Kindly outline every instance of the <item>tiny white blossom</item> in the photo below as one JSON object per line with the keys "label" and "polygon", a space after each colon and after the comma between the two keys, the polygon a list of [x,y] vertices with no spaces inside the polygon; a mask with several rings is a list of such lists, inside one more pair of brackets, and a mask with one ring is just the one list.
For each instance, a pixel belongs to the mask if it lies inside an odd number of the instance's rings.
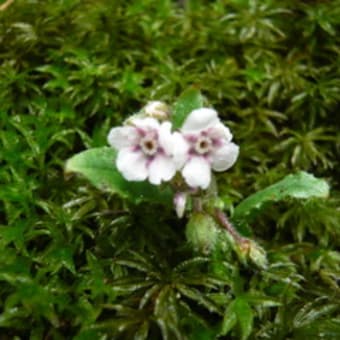
{"label": "tiny white blossom", "polygon": [[164,102],[160,101],[151,101],[147,103],[148,104],[144,107],[144,111],[147,116],[158,119],[159,120],[166,120],[169,116],[169,108]]}
{"label": "tiny white blossom", "polygon": [[108,143],[113,147],[118,150],[116,165],[123,177],[129,181],[143,181],[147,179],[153,184],[159,185],[163,181],[169,181],[175,175],[177,168],[174,160],[172,156],[173,150],[173,142],[174,136],[171,132],[171,123],[167,122],[159,123],[155,118],[142,118],[144,119],[135,118],[129,126],[118,127],[112,128],[108,136]]}
{"label": "tiny white blossom", "polygon": [[199,187],[205,190],[209,186],[211,179],[211,168],[215,171],[224,171],[231,167],[235,162],[239,153],[239,147],[235,144],[231,142],[232,136],[230,131],[219,119],[216,111],[208,108],[203,108],[192,111],[186,119],[181,129],[182,135],[186,144],[186,147],[181,146],[181,150],[177,152],[183,163],[182,174],[186,182],[190,187],[195,188]]}

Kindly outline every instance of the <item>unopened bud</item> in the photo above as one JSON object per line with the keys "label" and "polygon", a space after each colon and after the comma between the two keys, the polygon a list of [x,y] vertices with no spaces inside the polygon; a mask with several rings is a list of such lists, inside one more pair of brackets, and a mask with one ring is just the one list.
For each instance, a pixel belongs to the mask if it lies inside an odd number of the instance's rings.
{"label": "unopened bud", "polygon": [[169,118],[170,112],[168,105],[167,106],[164,102],[158,101],[151,101],[147,103],[148,104],[144,107],[144,111],[147,116],[158,119],[159,120],[165,120]]}
{"label": "unopened bud", "polygon": [[265,250],[259,245],[254,241],[251,241],[249,251],[249,258],[259,267],[264,269],[267,268],[268,264],[268,262]]}
{"label": "unopened bud", "polygon": [[210,253],[214,249],[218,239],[219,230],[213,218],[209,215],[205,214],[201,212],[194,212],[191,217],[186,227],[186,236],[188,241],[196,251],[206,254]]}
{"label": "unopened bud", "polygon": [[175,194],[174,201],[175,210],[178,217],[178,218],[182,218],[184,215],[185,210],[186,206],[187,198],[187,193],[183,192],[179,192]]}

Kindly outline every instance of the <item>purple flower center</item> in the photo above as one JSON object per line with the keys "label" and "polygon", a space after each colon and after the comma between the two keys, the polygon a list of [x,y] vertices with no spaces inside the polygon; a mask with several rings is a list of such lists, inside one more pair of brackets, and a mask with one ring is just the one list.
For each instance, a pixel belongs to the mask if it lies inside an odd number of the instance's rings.
{"label": "purple flower center", "polygon": [[153,156],[159,151],[160,147],[158,140],[158,136],[157,132],[153,131],[148,131],[147,133],[143,133],[139,141],[139,146],[142,151],[146,156],[151,157]]}
{"label": "purple flower center", "polygon": [[212,150],[213,143],[211,139],[209,137],[201,135],[196,141],[194,145],[194,151],[199,154],[202,155],[204,155],[208,153]]}

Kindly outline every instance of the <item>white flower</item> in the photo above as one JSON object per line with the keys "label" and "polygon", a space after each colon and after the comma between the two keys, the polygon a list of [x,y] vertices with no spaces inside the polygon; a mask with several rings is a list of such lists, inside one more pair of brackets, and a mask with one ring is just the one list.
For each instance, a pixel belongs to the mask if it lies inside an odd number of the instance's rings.
{"label": "white flower", "polygon": [[201,108],[191,112],[185,121],[181,129],[182,135],[186,143],[186,147],[181,146],[181,150],[177,150],[178,158],[181,158],[184,163],[182,174],[186,182],[189,186],[194,188],[199,187],[205,190],[209,186],[211,179],[211,168],[216,171],[224,171],[231,167],[235,162],[239,153],[239,147],[235,144],[231,142],[232,135],[229,129],[221,123],[215,110],[207,108]]}
{"label": "white flower", "polygon": [[108,136],[108,141],[111,146],[118,150],[116,165],[119,171],[122,173],[123,177],[129,181],[143,181],[147,179],[153,184],[157,185],[164,181],[169,181],[176,173],[177,167],[172,156],[174,144],[178,135],[171,133],[171,123],[167,122],[159,123],[155,118],[145,118],[141,119],[137,118],[132,121],[132,125],[128,126],[112,128]]}
{"label": "white flower", "polygon": [[169,108],[164,102],[158,101],[151,101],[147,103],[148,104],[144,107],[144,111],[147,116],[158,119],[159,120],[166,120],[169,116]]}

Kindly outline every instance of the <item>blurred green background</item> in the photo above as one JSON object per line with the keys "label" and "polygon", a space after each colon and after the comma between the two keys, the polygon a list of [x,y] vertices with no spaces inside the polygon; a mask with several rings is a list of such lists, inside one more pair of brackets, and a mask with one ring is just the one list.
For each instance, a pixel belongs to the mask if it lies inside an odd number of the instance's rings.
{"label": "blurred green background", "polygon": [[[214,339],[218,337],[234,339],[340,339],[340,253],[339,167],[340,151],[340,1],[246,0],[191,1],[147,0],[13,0],[0,3],[0,339]],[[192,85],[202,91],[208,105],[217,108],[221,118],[233,131],[235,142],[240,145],[240,157],[233,169],[218,176],[221,195],[230,212],[241,199],[297,170],[304,170],[326,179],[332,188],[329,200],[288,201],[283,204],[270,206],[254,221],[253,228],[254,236],[268,251],[270,266],[266,272],[240,263],[232,252],[196,256],[186,244],[184,233],[185,221],[177,221],[172,210],[149,205],[133,206],[108,193],[102,193],[80,178],[65,178],[63,170],[66,159],[87,148],[105,145],[108,131],[151,100],[163,100],[171,104],[181,92]]]}

